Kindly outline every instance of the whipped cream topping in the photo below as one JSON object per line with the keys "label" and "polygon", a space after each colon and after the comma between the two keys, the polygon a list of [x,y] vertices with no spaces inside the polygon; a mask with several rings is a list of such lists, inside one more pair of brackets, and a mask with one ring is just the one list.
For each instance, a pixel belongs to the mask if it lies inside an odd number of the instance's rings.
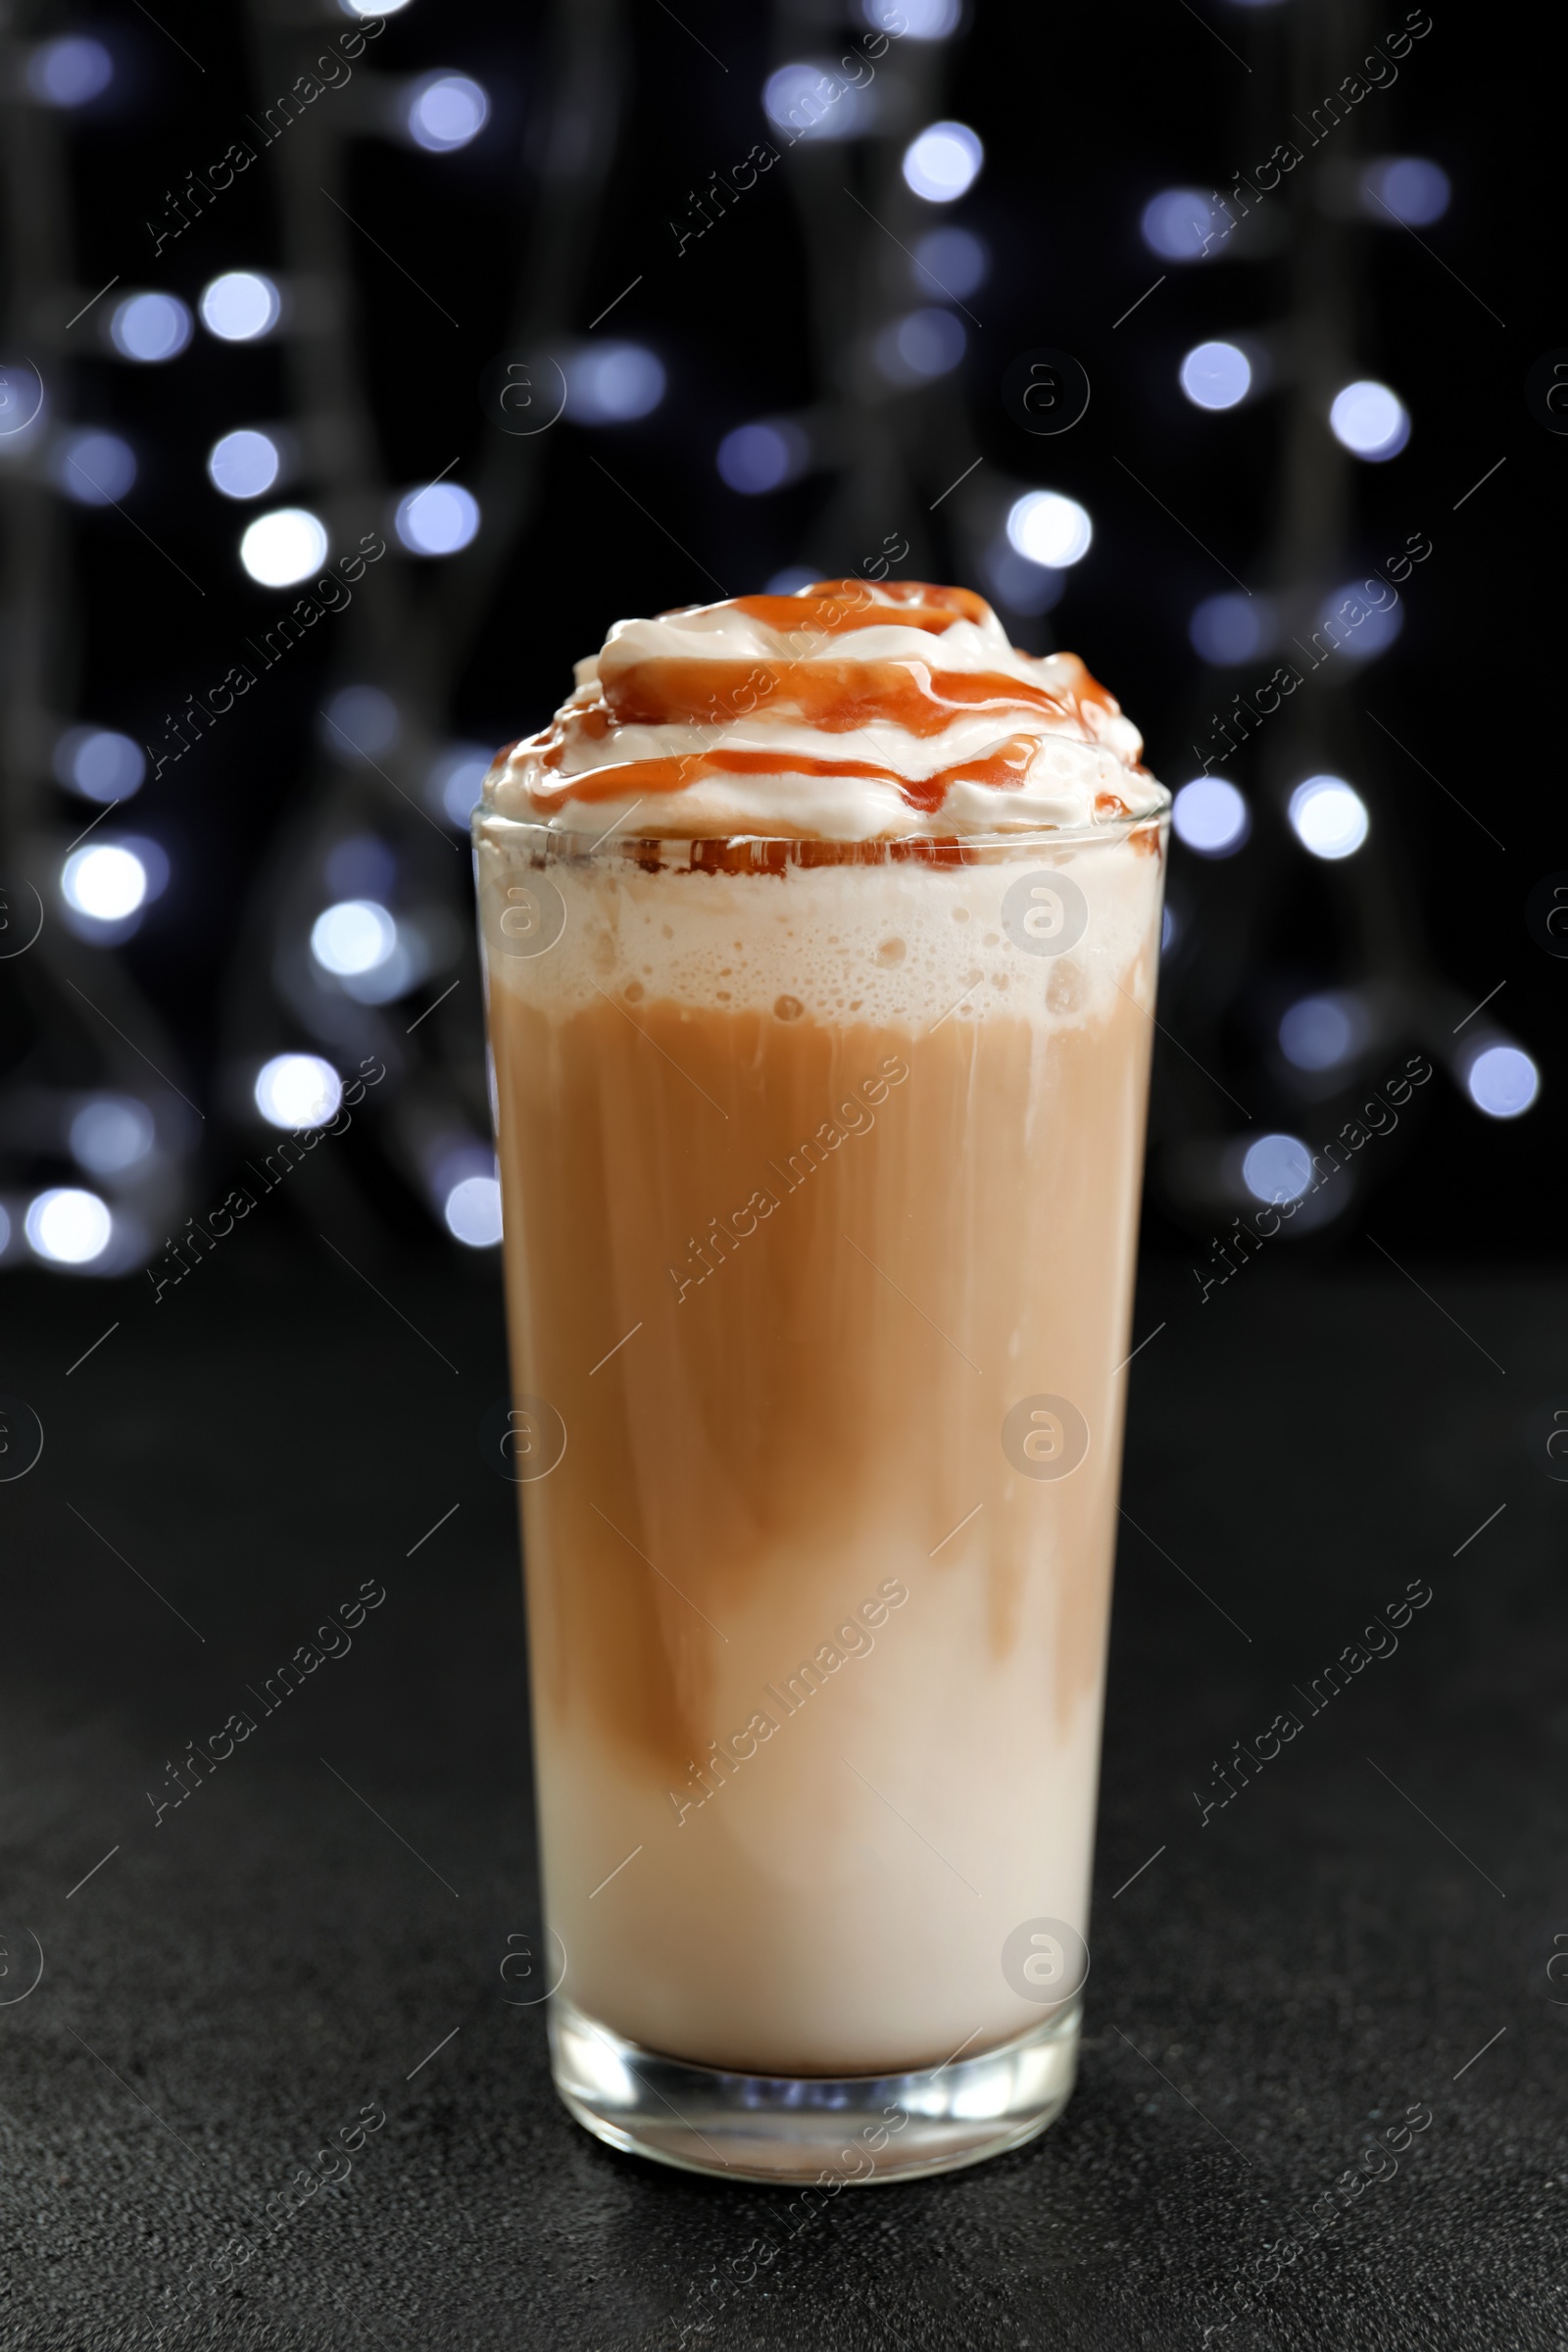
{"label": "whipped cream topping", "polygon": [[821,581],[792,596],[749,596],[614,624],[600,654],[576,664],[576,690],[540,733],[503,748],[486,777],[480,812],[545,824],[555,831],[684,839],[753,835],[860,841],[1091,827],[1158,811],[1167,796],[1141,763],[1142,735],[1073,654],[1034,658],[1011,647],[993,610],[974,592],[917,582]]}

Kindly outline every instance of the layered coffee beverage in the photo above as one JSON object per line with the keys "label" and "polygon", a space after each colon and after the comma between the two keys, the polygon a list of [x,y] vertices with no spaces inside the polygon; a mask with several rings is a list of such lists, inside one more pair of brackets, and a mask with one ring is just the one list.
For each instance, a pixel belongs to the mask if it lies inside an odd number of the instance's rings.
{"label": "layered coffee beverage", "polygon": [[676,2162],[768,2179],[816,2173],[864,2107],[870,2179],[965,2162],[1039,2130],[1070,2088],[1081,1989],[1168,798],[1140,763],[1141,737],[1075,657],[1019,654],[982,599],[962,589],[842,581],[617,623],[550,727],[499,755],[474,820],[504,1198],[514,1468],[520,1485],[557,2080],[573,2112],[606,2139]]}

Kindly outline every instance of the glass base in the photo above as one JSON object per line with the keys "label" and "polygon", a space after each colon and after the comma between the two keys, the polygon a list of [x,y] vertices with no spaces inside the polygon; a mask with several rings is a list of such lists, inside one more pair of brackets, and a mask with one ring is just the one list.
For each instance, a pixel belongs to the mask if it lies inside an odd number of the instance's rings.
{"label": "glass base", "polygon": [[685,2170],[752,2181],[871,2184],[952,2171],[1021,2145],[1046,2129],[1066,2104],[1075,2079],[1082,2007],[1077,2002],[1020,2037],[979,2055],[913,2072],[841,2078],[762,2076],[716,2070],[647,2050],[598,2023],[558,1995],[550,2003],[550,2033],[555,2084],[567,2109],[584,2128],[612,2147]]}

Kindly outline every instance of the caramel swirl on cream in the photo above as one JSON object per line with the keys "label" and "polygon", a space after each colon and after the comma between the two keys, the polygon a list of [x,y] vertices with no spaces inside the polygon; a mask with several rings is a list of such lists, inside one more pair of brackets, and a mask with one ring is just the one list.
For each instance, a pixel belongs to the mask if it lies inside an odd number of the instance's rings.
{"label": "caramel swirl on cream", "polygon": [[1089,826],[1156,811],[1166,796],[1141,763],[1142,736],[1075,655],[1030,656],[1011,647],[993,610],[973,591],[915,582],[820,581],[793,596],[753,595],[614,624],[600,654],[576,664],[576,690],[545,729],[501,751],[485,781],[482,811],[598,835],[612,828],[673,839],[756,835],[857,841]]}

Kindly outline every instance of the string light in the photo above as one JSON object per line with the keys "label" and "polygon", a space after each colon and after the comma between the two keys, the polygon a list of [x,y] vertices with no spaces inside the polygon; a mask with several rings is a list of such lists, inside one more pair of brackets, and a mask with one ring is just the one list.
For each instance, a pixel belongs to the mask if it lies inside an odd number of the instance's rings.
{"label": "string light", "polygon": [[72,109],[88,104],[110,86],[115,73],[111,56],[102,43],[88,36],[69,35],[45,43],[33,50],[26,63],[25,79],[29,94],[41,103],[59,109]]}
{"label": "string light", "polygon": [[258,1073],[254,1087],[254,1102],[265,1121],[281,1130],[308,1129],[325,1124],[335,1116],[343,1097],[340,1078],[330,1064],[318,1056],[303,1054],[285,1054],[270,1059]]}
{"label": "string light", "polygon": [[102,925],[122,922],[138,910],[148,896],[148,876],[141,858],[124,846],[96,842],[74,852],[66,860],[61,874],[61,888],[68,905],[78,914]]}
{"label": "string light", "polygon": [[1506,1120],[1520,1116],[1532,1106],[1540,1093],[1540,1072],[1529,1054],[1507,1043],[1485,1046],[1473,1055],[1465,1072],[1465,1087],[1476,1106],[1493,1119]]}
{"label": "string light", "polygon": [[109,332],[114,347],[122,356],[139,365],[165,364],[187,348],[194,326],[189,309],[177,296],[163,291],[145,291],[123,297],[111,314]]}
{"label": "string light", "polygon": [[1317,1074],[1339,1066],[1362,1049],[1368,1039],[1369,1025],[1364,1007],[1352,993],[1327,993],[1302,998],[1289,1007],[1280,1020],[1278,1035],[1282,1054],[1295,1068]]}
{"label": "string light", "polygon": [[397,744],[402,730],[398,708],[390,696],[378,687],[358,683],[338,690],[325,705],[320,732],[323,743],[335,756],[355,763],[354,755],[378,756]]}
{"label": "string light", "polygon": [[141,787],[145,774],[145,760],[141,748],[128,736],[110,730],[81,726],[67,730],[57,740],[52,757],[53,773],[62,784],[94,802],[109,804],[131,797]]}
{"label": "string light", "polygon": [[913,247],[914,278],[922,293],[939,293],[956,301],[976,291],[990,274],[991,250],[980,236],[965,228],[950,225],[929,230],[917,239]]}
{"label": "string light", "polygon": [[114,1227],[111,1212],[102,1199],[91,1191],[60,1186],[38,1194],[29,1204],[24,1219],[25,1236],[33,1250],[43,1259],[65,1266],[84,1265],[100,1257],[108,1247]]}
{"label": "string light", "polygon": [[1249,1190],[1258,1200],[1275,1204],[1298,1199],[1307,1190],[1312,1174],[1311,1153],[1302,1140],[1282,1132],[1264,1135],[1250,1147],[1243,1161],[1243,1176]]}
{"label": "string light", "polygon": [[483,779],[492,761],[492,753],[481,745],[465,743],[452,746],[433,764],[427,782],[427,797],[456,830],[466,834],[473,809],[480,799]]}
{"label": "string light", "polygon": [[473,1249],[499,1246],[503,1237],[501,1188],[495,1177],[474,1175],[464,1178],[452,1186],[445,1200],[444,1215],[447,1226],[456,1239]]}
{"label": "string light", "polygon": [[1196,608],[1189,620],[1189,639],[1200,657],[1214,666],[1236,666],[1271,650],[1277,636],[1277,620],[1271,602],[1262,596],[1226,593],[1206,599]]}
{"label": "string light", "polygon": [[725,435],[717,450],[716,463],[722,480],[740,494],[752,496],[765,494],[798,478],[806,469],[811,457],[811,445],[806,431],[786,418],[740,425]]}
{"label": "string light", "polygon": [[632,342],[612,342],[581,349],[569,358],[564,368],[566,384],[565,413],[572,420],[586,425],[634,421],[654,412],[664,396],[666,377],[664,367],[653,352]]}
{"label": "string light", "polygon": [[930,42],[948,38],[957,27],[960,17],[959,0],[861,0],[861,12],[865,22],[875,30],[919,42]]}
{"label": "string light", "polygon": [[211,280],[200,297],[199,310],[204,324],[212,335],[226,342],[250,342],[263,338],[280,318],[282,305],[279,290],[270,278],[253,271],[230,271]]}
{"label": "string light", "polygon": [[207,469],[210,480],[222,495],[234,501],[247,501],[265,495],[278,479],[282,462],[280,449],[270,436],[259,429],[240,428],[221,436],[208,454]]}
{"label": "string light", "polygon": [[103,1178],[121,1175],[146,1158],[155,1144],[156,1130],[152,1114],[142,1102],[125,1097],[99,1097],[88,1102],[74,1115],[70,1130],[70,1148],[78,1164],[90,1174]]}
{"label": "string light", "polygon": [[1410,436],[1410,416],[1396,396],[1387,385],[1368,379],[1348,383],[1335,396],[1328,418],[1334,435],[1346,449],[1369,463],[1385,463],[1402,451]]}
{"label": "string light", "polygon": [[240,559],[246,572],[262,586],[276,587],[291,585],[317,571],[325,561],[329,544],[324,524],[311,511],[284,507],[260,517],[247,528],[240,543]]}
{"label": "string light", "polygon": [[1446,214],[1452,193],[1447,173],[1437,164],[1424,158],[1382,158],[1364,167],[1360,179],[1361,210],[1373,220],[1388,225],[1391,215],[1396,223],[1417,227],[1431,224]]}
{"label": "string light", "polygon": [[1289,819],[1303,847],[1317,858],[1336,862],[1353,854],[1364,844],[1370,829],[1369,813],[1360,797],[1347,781],[1334,775],[1317,775],[1302,782],[1294,790],[1289,803]]}
{"label": "string light", "polygon": [[1385,652],[1397,639],[1403,624],[1403,603],[1393,601],[1374,606],[1367,602],[1362,582],[1351,580],[1338,587],[1325,599],[1317,617],[1317,628],[1324,638],[1352,662],[1365,662]]}
{"label": "string light", "polygon": [[1018,553],[1004,538],[989,547],[981,561],[989,589],[998,601],[1019,614],[1038,616],[1054,608],[1066,590],[1066,574],[1061,570],[1036,563]]}
{"label": "string light", "polygon": [[51,455],[50,473],[56,487],[80,506],[103,507],[122,501],[136,481],[137,466],[133,451],[120,435],[100,430],[89,430],[64,434]]}
{"label": "string light", "polygon": [[1245,844],[1251,828],[1248,804],[1239,790],[1223,778],[1204,776],[1189,782],[1176,793],[1172,808],[1172,825],[1182,843],[1201,857],[1218,859],[1236,854]]}
{"label": "string light", "polygon": [[312,929],[310,945],[314,958],[326,971],[338,977],[356,976],[375,969],[391,956],[397,945],[397,923],[386,907],[374,901],[351,900],[332,905],[317,917]]}
{"label": "string light", "polygon": [[1149,201],[1142,213],[1140,226],[1145,243],[1160,258],[1181,264],[1201,260],[1215,224],[1210,201],[1196,189],[1179,187],[1163,190]]}
{"label": "string light", "polygon": [[408,133],[417,146],[431,153],[451,153],[467,145],[482,131],[490,113],[488,94],[478,82],[462,74],[436,73],[419,79],[408,94],[405,117]]}
{"label": "string light", "polygon": [[911,192],[927,202],[945,204],[957,200],[972,186],[984,164],[984,147],[977,133],[966,124],[953,120],[930,124],[907,145],[903,158],[903,175]]}
{"label": "string light", "polygon": [[399,501],[394,518],[397,537],[411,553],[430,558],[446,557],[458,553],[471,542],[479,528],[480,511],[469,491],[455,483],[446,480],[410,491]]}
{"label": "string light", "polygon": [[912,312],[882,330],[875,347],[879,370],[891,381],[929,380],[951,372],[962,360],[966,346],[966,333],[960,321],[948,310],[932,307]]}
{"label": "string light", "polygon": [[1222,341],[1209,341],[1197,346],[1183,359],[1179,372],[1180,386],[1190,402],[1207,411],[1226,411],[1242,403],[1252,384],[1252,368],[1246,354],[1236,345]]}
{"label": "string light", "polygon": [[820,141],[850,139],[868,127],[872,107],[870,91],[845,81],[827,65],[797,60],[781,67],[768,77],[762,91],[763,109],[774,127],[788,137]]}
{"label": "string light", "polygon": [[1088,512],[1077,502],[1061,494],[1041,490],[1024,494],[1010,508],[1005,524],[1007,537],[1016,552],[1035,564],[1058,569],[1076,564],[1089,551],[1094,531]]}

